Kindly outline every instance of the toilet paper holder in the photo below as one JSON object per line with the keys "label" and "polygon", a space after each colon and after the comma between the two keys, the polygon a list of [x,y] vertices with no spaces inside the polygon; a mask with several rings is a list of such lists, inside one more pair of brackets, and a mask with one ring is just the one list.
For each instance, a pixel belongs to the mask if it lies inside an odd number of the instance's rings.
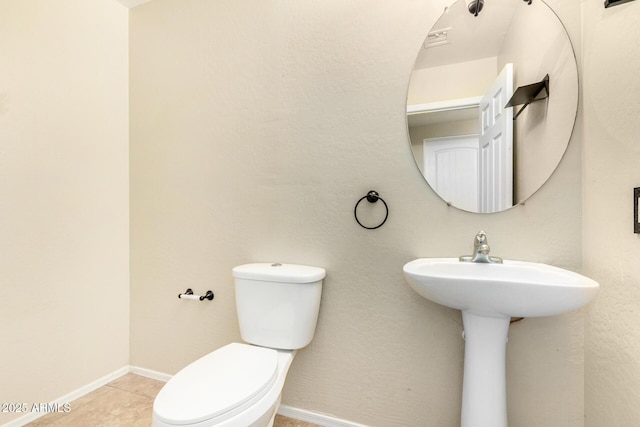
{"label": "toilet paper holder", "polygon": [[194,294],[193,289],[189,288],[183,293],[178,294],[178,298],[183,299],[189,299],[202,301],[206,299],[210,301],[214,299],[214,294],[211,290],[207,290],[205,295],[202,296]]}

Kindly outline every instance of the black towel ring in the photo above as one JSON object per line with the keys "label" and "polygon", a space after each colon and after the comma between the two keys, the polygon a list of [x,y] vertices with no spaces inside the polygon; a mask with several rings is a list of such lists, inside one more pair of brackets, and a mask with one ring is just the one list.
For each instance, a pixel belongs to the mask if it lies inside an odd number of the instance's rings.
{"label": "black towel ring", "polygon": [[[381,198],[377,192],[372,190],[367,193],[368,194],[359,199],[355,206],[354,211],[354,215],[357,222],[360,226],[364,228],[369,230],[376,229],[382,226],[386,221],[388,217],[389,213],[389,209],[387,203]],[[357,212],[358,206],[365,198],[368,202],[373,203],[377,202],[379,199],[384,204],[386,212],[384,218],[381,223],[375,226],[371,227],[366,226],[362,224],[358,218]]]}

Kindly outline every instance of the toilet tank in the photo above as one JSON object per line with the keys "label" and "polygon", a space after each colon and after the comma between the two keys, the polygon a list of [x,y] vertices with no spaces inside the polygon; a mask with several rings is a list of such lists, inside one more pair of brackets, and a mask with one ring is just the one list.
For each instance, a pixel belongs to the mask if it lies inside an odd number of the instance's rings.
{"label": "toilet tank", "polygon": [[235,282],[236,304],[238,318],[242,339],[249,343],[271,348],[292,350],[304,347],[311,342],[315,331],[321,298],[322,280],[326,274],[324,268],[291,264],[269,263],[253,263],[234,267],[232,271]]}

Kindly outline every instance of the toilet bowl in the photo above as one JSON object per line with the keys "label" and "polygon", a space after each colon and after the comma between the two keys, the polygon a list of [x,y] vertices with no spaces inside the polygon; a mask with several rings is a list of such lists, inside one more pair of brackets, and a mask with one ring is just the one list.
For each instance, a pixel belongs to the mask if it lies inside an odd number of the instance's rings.
{"label": "toilet bowl", "polygon": [[300,265],[259,263],[242,265],[233,269],[236,293],[236,303],[242,339],[248,343],[232,343],[210,353],[190,364],[177,373],[158,393],[153,406],[153,427],[175,427],[179,426],[200,427],[218,426],[225,427],[272,426],[279,404],[287,373],[297,350],[307,345],[313,338],[318,314],[324,269]]}

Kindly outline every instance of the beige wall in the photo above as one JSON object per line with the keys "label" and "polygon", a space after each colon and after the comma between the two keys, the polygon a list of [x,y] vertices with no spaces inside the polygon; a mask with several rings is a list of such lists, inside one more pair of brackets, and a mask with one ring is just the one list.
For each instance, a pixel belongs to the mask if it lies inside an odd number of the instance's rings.
{"label": "beige wall", "polygon": [[[408,88],[407,101],[408,105],[420,104],[459,99],[484,96],[487,90],[495,80],[500,70],[497,67],[497,57],[492,57],[463,62],[412,70]],[[469,70],[473,70],[473,78],[469,78]]]}
{"label": "beige wall", "polygon": [[[128,230],[128,156],[127,9],[112,0],[0,0],[0,348],[0,402],[47,403],[128,364],[129,343]],[[22,414],[0,413],[0,425]]]}
{"label": "beige wall", "polygon": [[638,78],[640,67],[640,2],[636,1],[605,10],[598,2],[583,2],[584,14],[584,196],[584,262],[589,274],[601,282],[601,291],[587,318],[587,334],[585,342],[586,362],[585,370],[586,388],[586,425],[590,427],[611,426],[637,426],[640,419],[640,297],[640,264],[638,260],[640,236],[633,233],[633,188],[640,186],[640,82]]}
{"label": "beige wall", "polygon": [[[318,265],[328,269],[317,332],[311,345],[297,354],[285,387],[283,403],[375,426],[459,426],[463,347],[460,313],[423,300],[408,287],[400,273],[403,263],[420,256],[456,256],[469,252],[475,231],[486,229],[495,255],[550,263],[575,270],[581,267],[581,141],[575,138],[554,177],[528,204],[503,213],[481,216],[448,208],[425,184],[411,156],[404,116],[408,80],[418,48],[447,2],[441,1],[317,1],[155,0],[131,11],[131,226],[132,275],[131,364],[172,374],[199,356],[238,338],[230,268],[239,263],[268,260]],[[509,416],[513,426],[583,426],[583,312],[547,319],[528,319],[512,327],[508,349]],[[377,189],[390,206],[389,222],[375,232],[361,229],[353,218],[354,203],[370,189]],[[558,0],[563,17],[571,22],[571,35],[580,38],[580,3]],[[190,286],[199,293],[212,288],[217,297],[211,304],[177,300],[176,294]]]}

